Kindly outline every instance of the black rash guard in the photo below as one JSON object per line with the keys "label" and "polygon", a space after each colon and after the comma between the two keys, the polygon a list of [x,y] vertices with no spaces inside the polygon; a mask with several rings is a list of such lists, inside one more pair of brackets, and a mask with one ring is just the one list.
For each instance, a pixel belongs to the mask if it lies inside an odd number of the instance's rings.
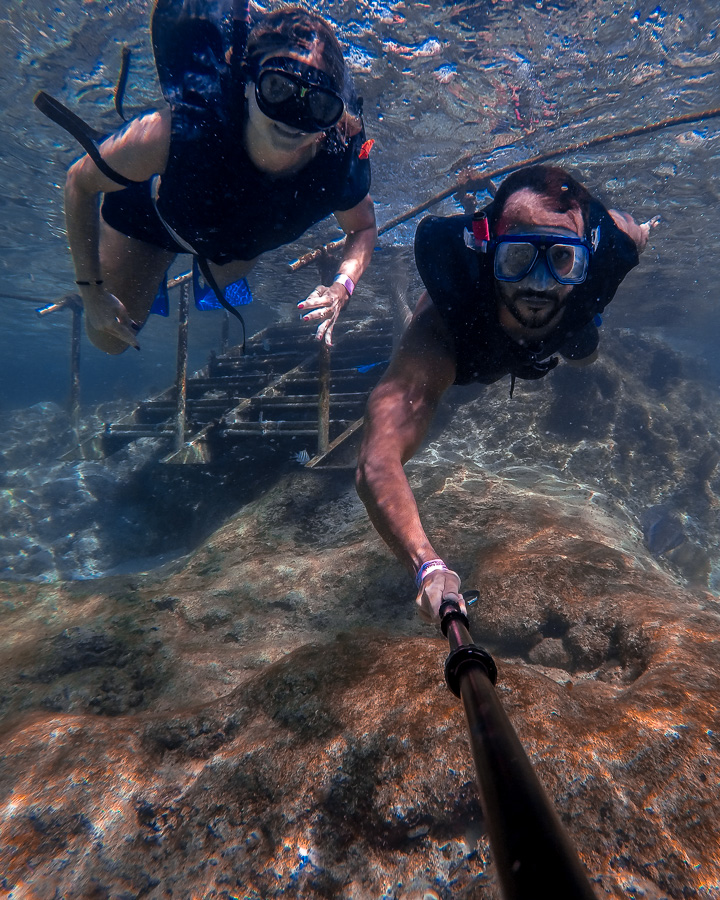
{"label": "black rash guard", "polygon": [[428,217],[418,225],[415,238],[415,255],[417,268],[430,297],[448,328],[453,340],[456,359],[456,384],[481,383],[490,384],[507,375],[527,379],[543,378],[557,363],[557,358],[547,358],[557,352],[570,359],[581,359],[591,354],[598,345],[598,332],[593,320],[612,299],[625,275],[639,262],[635,242],[617,226],[605,208],[596,200],[590,204],[587,232],[599,227],[599,243],[591,258],[586,281],[576,286],[567,298],[565,314],[554,330],[541,341],[520,345],[501,328],[498,318],[492,256],[466,246],[464,235],[466,228],[472,233],[472,216]]}
{"label": "black rash guard", "polygon": [[[209,111],[173,112],[170,153],[167,167],[159,182],[158,210],[169,226],[198,253],[220,265],[235,260],[248,260],[299,238],[307,229],[336,211],[352,209],[368,194],[370,186],[370,161],[359,158],[364,131],[343,143],[336,129],[329,132],[316,156],[300,170],[286,177],[271,176],[257,169],[244,150],[242,137]],[[185,251],[171,236],[154,210],[149,180],[106,195],[101,209],[104,220],[119,232],[175,253]]]}

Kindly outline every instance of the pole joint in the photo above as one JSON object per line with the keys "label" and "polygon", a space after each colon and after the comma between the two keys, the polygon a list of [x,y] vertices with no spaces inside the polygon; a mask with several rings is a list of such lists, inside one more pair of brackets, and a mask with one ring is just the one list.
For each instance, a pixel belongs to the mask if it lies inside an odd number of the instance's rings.
{"label": "pole joint", "polygon": [[492,685],[496,685],[497,675],[497,668],[491,655],[484,649],[473,644],[459,646],[448,654],[445,664],[445,679],[449,689],[459,698],[461,696],[460,685],[461,678],[466,668],[474,666],[482,669]]}

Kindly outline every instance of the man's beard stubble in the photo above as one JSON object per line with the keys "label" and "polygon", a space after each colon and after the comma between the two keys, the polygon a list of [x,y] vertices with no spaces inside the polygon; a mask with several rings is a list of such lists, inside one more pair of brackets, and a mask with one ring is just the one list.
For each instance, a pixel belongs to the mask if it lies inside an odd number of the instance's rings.
{"label": "man's beard stubble", "polygon": [[[537,329],[545,326],[558,316],[564,305],[555,295],[543,292],[527,292],[518,297],[507,299],[502,301],[512,315],[522,326],[532,329]],[[534,298],[541,299],[547,302],[543,307],[533,310],[525,306],[522,311],[518,305],[518,301],[528,301]]]}

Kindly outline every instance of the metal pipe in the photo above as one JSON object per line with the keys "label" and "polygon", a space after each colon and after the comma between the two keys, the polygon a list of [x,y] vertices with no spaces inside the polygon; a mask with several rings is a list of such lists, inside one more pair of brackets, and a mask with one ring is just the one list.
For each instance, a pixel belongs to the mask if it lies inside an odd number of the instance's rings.
{"label": "metal pipe", "polygon": [[37,316],[41,318],[63,309],[70,309],[72,314],[71,329],[70,378],[70,390],[68,404],[68,410],[76,440],[79,440],[80,410],[80,365],[83,305],[80,295],[74,293],[69,293],[35,310]]}
{"label": "metal pipe", "polygon": [[191,281],[193,276],[192,269],[175,277],[167,280],[166,286],[168,290],[178,286],[182,285]]}
{"label": "metal pipe", "polygon": [[73,304],[72,308],[70,378],[70,389],[69,408],[72,426],[76,438],[79,442],[80,408],[80,366],[83,307],[79,304]]}
{"label": "metal pipe", "polygon": [[[539,153],[527,159],[519,161],[488,171],[479,166],[468,170],[449,187],[442,190],[423,202],[388,220],[378,230],[379,237],[455,193],[487,189],[494,197],[494,188],[490,180],[510,173],[524,167],[541,163],[582,150],[587,150],[610,142],[642,136],[667,128],[685,124],[692,124],[720,116],[720,107],[668,118],[658,122],[584,140],[578,141],[564,147]],[[290,271],[295,272],[317,259],[328,249],[336,250],[344,245],[344,238],[307,253],[289,264]]]}
{"label": "metal pipe", "polygon": [[317,452],[318,456],[327,452],[329,445],[330,385],[331,366],[330,361],[330,347],[323,339],[318,354],[318,385],[319,389],[318,402],[318,431]]}
{"label": "metal pipe", "polygon": [[[75,293],[70,293],[48,303],[44,306],[35,309],[35,313],[39,318],[43,318],[47,315],[58,311],[68,307],[72,309],[76,307],[82,308],[82,301],[79,295]],[[19,297],[15,299],[23,299]]]}
{"label": "metal pipe", "polygon": [[225,310],[223,312],[223,316],[221,328],[220,347],[220,354],[223,355],[227,354],[229,343],[229,334],[230,318],[229,313]]}
{"label": "metal pipe", "polygon": [[187,373],[188,339],[188,321],[190,290],[189,282],[187,281],[181,284],[178,318],[178,335],[176,381],[175,387],[176,391],[175,429],[174,450],[179,453],[185,443],[186,420],[186,395]]}
{"label": "metal pipe", "polygon": [[442,620],[451,648],[446,664],[446,677],[451,688],[463,701],[480,790],[481,800],[492,853],[497,869],[503,900],[535,900],[540,896],[550,896],[562,900],[597,900],[580,860],[532,766],[518,737],[493,688],[495,669],[492,657],[474,644],[467,628],[467,620],[454,603],[456,611],[447,611]]}

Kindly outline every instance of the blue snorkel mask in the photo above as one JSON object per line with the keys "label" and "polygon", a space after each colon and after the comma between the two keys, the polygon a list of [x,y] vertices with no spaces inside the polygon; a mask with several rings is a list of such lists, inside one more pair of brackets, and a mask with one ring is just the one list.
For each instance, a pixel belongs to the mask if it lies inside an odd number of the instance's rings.
{"label": "blue snorkel mask", "polygon": [[578,285],[586,280],[592,248],[590,244],[582,238],[563,235],[543,234],[522,234],[504,235],[489,242],[488,251],[493,254],[493,265],[495,278],[500,281],[509,282],[519,282],[530,274],[541,256],[554,279],[562,285]]}
{"label": "blue snorkel mask", "polygon": [[494,238],[490,237],[488,220],[485,214],[477,214],[472,220],[472,232],[466,232],[466,244],[479,252],[492,254],[494,275],[497,280],[512,283],[521,281],[529,276],[541,255],[555,281],[564,285],[575,285],[583,283],[586,279],[591,258],[599,243],[600,231],[599,227],[592,229],[591,240],[571,235],[529,233],[525,234],[507,234]]}

